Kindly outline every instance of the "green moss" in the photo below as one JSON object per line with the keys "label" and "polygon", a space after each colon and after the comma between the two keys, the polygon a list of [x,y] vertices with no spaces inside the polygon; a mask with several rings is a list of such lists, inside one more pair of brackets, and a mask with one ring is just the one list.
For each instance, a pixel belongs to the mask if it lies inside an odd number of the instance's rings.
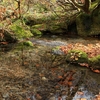
{"label": "green moss", "polygon": [[89,59],[89,64],[92,65],[100,65],[100,55],[98,55],[98,56],[90,58]]}
{"label": "green moss", "polygon": [[66,60],[74,63],[74,62],[77,63],[84,63],[88,62],[88,57],[86,53],[82,51],[78,50],[70,50],[67,55],[66,58]]}
{"label": "green moss", "polygon": [[35,28],[31,29],[31,33],[35,36],[41,37],[42,36],[42,32],[37,29],[33,29]]}
{"label": "green moss", "polygon": [[100,55],[90,58],[88,58],[88,56],[85,52],[78,50],[70,50],[66,56],[66,60],[72,63],[88,63],[89,65],[90,66],[94,68],[100,65]]}
{"label": "green moss", "polygon": [[33,35],[30,31],[29,27],[25,25],[22,25],[19,19],[18,21],[17,21],[10,26],[9,29],[15,33],[15,35],[18,39],[23,38],[25,38],[33,36]]}
{"label": "green moss", "polygon": [[33,25],[31,29],[35,29],[43,31],[46,31],[46,24],[35,24],[37,25]]}
{"label": "green moss", "polygon": [[26,41],[22,43],[24,44],[23,45],[32,47],[33,45],[34,44],[30,41]]}

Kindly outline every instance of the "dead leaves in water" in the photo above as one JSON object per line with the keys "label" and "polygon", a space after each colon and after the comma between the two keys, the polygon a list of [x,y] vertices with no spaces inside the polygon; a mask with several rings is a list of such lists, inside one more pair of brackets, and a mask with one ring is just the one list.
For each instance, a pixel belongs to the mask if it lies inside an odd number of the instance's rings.
{"label": "dead leaves in water", "polygon": [[74,76],[75,71],[70,71],[68,72],[63,74],[62,76],[58,76],[59,82],[59,84],[70,87],[74,84],[72,84],[73,78],[73,74]]}

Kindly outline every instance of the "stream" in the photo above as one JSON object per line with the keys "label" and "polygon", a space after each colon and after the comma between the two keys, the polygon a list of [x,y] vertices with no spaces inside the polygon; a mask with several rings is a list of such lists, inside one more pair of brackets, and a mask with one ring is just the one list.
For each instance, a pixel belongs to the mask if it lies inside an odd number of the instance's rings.
{"label": "stream", "polygon": [[[89,73],[88,74],[87,78],[88,78],[92,81],[88,81],[87,83],[87,80],[83,81],[81,82],[83,82],[78,88],[78,89],[73,98],[69,99],[66,99],[68,95],[64,95],[60,98],[62,99],[60,99],[58,95],[57,97],[58,94],[56,94],[48,100],[69,100],[73,99],[71,100],[94,100],[95,95],[94,91],[96,88],[99,93],[100,91],[100,75],[92,72],[88,69],[86,68],[78,67],[77,69],[81,71],[85,71]],[[81,43],[86,45],[87,44],[93,44],[100,43],[99,39],[87,38],[72,38],[74,37],[70,38],[67,37],[61,38],[55,36],[51,36],[51,39],[50,37],[44,38],[40,38],[39,40],[34,38],[33,39],[29,39],[34,43],[32,44],[37,44],[37,45],[49,47],[53,48],[57,46],[67,46],[67,44]],[[63,55],[63,52],[59,50],[53,51],[54,55],[55,54]],[[75,67],[77,66],[71,66],[70,70],[72,69],[76,69]],[[77,81],[76,84],[77,86],[77,84],[82,77],[79,77],[79,80],[75,80]],[[73,87],[70,87],[70,92],[72,92],[73,91]],[[78,78],[77,73],[75,78]],[[89,92],[88,88],[91,88]],[[63,90],[66,90],[66,87],[64,87],[65,89]],[[73,82],[74,84],[76,83],[74,82]]]}
{"label": "stream", "polygon": [[[91,38],[70,37],[48,36],[44,37],[38,38],[30,38],[30,41],[34,42],[33,43],[33,49],[27,49],[22,51],[20,50],[14,50],[10,52],[8,52],[4,54],[1,53],[0,64],[0,73],[1,71],[0,78],[0,92],[2,95],[0,98],[2,100],[96,100],[98,99],[93,99],[99,94],[100,90],[100,75],[96,73],[93,72],[88,68],[73,64],[67,63],[66,62],[64,57],[63,56],[63,52],[59,50],[54,50],[53,53],[49,52],[52,48],[54,48],[58,46],[67,46],[68,44],[81,43],[85,45],[85,44],[92,43],[90,44],[100,43],[100,40]],[[53,60],[52,62],[52,57],[54,58]]]}

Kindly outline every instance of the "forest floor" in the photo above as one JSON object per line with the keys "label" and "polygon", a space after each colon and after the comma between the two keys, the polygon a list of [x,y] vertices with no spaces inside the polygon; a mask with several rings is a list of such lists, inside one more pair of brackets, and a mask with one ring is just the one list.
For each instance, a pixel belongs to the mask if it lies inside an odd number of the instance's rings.
{"label": "forest floor", "polygon": [[[81,99],[88,100],[98,100],[93,98],[100,92],[100,75],[96,73],[93,73],[90,69],[83,67],[78,66],[80,65],[72,65],[68,63],[66,63],[65,58],[64,56],[54,55],[50,52],[51,48],[44,45],[36,44],[33,45],[35,46],[31,49],[16,50],[16,49],[10,51],[5,53],[4,52],[0,52],[1,57],[0,58],[0,100],[77,100]],[[81,41],[79,42],[87,43],[88,40],[88,42],[91,40],[74,39],[70,39],[66,42],[69,43],[75,43]],[[96,40],[94,41],[91,42],[94,43],[99,42]],[[58,38],[57,41],[59,40]]]}

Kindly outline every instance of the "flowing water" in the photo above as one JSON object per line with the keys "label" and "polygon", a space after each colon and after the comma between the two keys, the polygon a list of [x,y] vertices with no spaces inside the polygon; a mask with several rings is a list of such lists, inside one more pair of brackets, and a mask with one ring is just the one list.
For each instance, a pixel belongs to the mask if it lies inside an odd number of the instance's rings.
{"label": "flowing water", "polygon": [[[94,100],[95,94],[96,93],[98,92],[93,93],[95,92],[94,91],[96,88],[99,93],[100,91],[100,75],[95,73],[94,73],[88,69],[87,68],[77,67],[77,68],[79,71],[79,72],[83,70],[89,72],[86,74],[88,74],[87,78],[86,76],[87,80],[86,79],[82,82],[84,83],[80,85],[77,90],[74,96],[72,97],[74,98],[68,99],[68,100]],[[34,39],[30,39],[33,43],[34,44],[40,45],[53,48],[57,46],[66,46],[71,43],[72,44],[77,43],[81,43],[86,45],[87,44],[93,44],[100,43],[100,40],[99,39],[91,38],[70,38],[66,37],[62,38],[54,36],[52,38],[52,36],[50,37],[42,38],[38,39],[32,38]],[[59,99],[59,95],[58,97],[56,93],[55,95],[50,98],[49,100],[67,100],[67,99],[66,99],[68,95],[64,95],[60,98],[62,99]],[[80,74],[78,74],[74,77],[77,78],[76,82],[76,86],[77,85],[79,81],[81,77],[78,76],[80,76]],[[54,53],[55,54],[61,54],[59,55],[63,54],[63,52],[59,50],[53,51]],[[77,66],[72,66],[71,69],[76,69],[76,67]],[[73,90],[72,88],[74,87],[71,87],[70,90],[71,93]],[[87,82],[88,78],[91,81]],[[80,78],[79,79],[78,81],[78,77]],[[75,82],[74,83],[75,85]],[[66,87],[65,88],[66,90]],[[91,90],[88,90],[89,89]]]}
{"label": "flowing water", "polygon": [[[1,100],[3,100],[1,98],[5,98],[4,100],[30,100],[94,100],[95,95],[97,95],[100,91],[100,74],[95,73],[90,70],[89,68],[83,67],[73,64],[65,63],[65,62],[60,64],[60,62],[62,62],[66,60],[60,55],[63,55],[63,52],[59,50],[53,50],[53,52],[49,52],[50,54],[46,53],[48,54],[46,55],[45,51],[47,51],[58,46],[66,46],[71,43],[71,44],[78,43],[86,44],[86,45],[91,43],[92,44],[100,43],[100,40],[91,38],[70,37],[62,36],[63,37],[51,36],[45,36],[47,37],[35,38],[31,38],[30,41],[32,41],[34,45],[34,48],[30,50],[26,50],[22,51],[21,50],[12,52],[12,51],[5,54],[3,55],[1,52],[0,65],[0,72],[1,72],[0,76],[1,80],[0,85],[0,92],[2,95],[0,98]],[[56,54],[57,56],[57,62],[52,63],[52,59],[49,57],[55,57]],[[73,84],[72,86],[64,84],[67,81]],[[64,76],[64,78],[59,80],[58,76]],[[10,99],[11,97],[14,98],[12,97],[20,98],[21,96],[21,99]],[[71,78],[72,76],[72,80],[69,81],[67,78]],[[24,60],[25,64],[22,66]],[[55,65],[59,65],[55,67],[54,68]],[[60,59],[58,58],[61,57]]]}

